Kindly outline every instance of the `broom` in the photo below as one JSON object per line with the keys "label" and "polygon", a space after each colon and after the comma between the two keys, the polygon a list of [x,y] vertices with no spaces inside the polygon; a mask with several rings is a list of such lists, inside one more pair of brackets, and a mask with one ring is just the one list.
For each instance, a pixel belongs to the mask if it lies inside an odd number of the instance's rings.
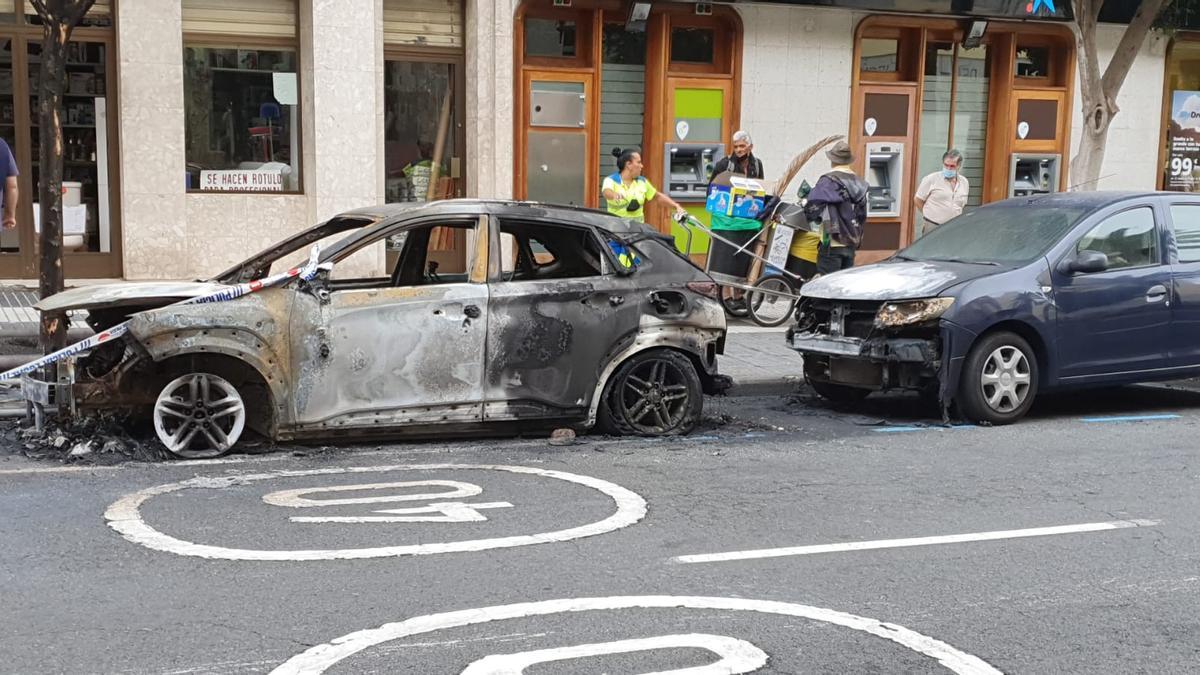
{"label": "broom", "polygon": [[826,146],[844,138],[844,135],[831,135],[817,142],[795,157],[789,164],[779,182],[775,194],[781,198],[785,194],[791,182],[799,173],[805,164],[819,151]]}

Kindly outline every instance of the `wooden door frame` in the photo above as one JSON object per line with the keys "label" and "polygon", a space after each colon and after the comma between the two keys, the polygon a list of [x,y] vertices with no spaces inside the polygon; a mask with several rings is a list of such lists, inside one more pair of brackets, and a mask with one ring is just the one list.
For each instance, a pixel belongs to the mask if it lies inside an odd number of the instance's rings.
{"label": "wooden door frame", "polygon": [[[425,48],[384,44],[385,94],[386,99],[386,65],[388,61],[445,64],[453,66],[453,116],[459,124],[454,131],[454,142],[460,153],[460,167],[461,195],[470,194],[467,179],[466,111],[465,107],[466,89],[465,82],[466,60],[463,50],[455,48]],[[386,175],[386,131],[385,129],[384,150],[384,170]]]}
{"label": "wooden door frame", "polygon": [[[918,168],[913,156],[919,146],[919,103],[921,88],[920,84],[910,82],[894,83],[871,82],[862,84],[856,88],[851,107],[852,122],[863,117],[865,105],[865,97],[870,94],[908,95],[908,136],[866,136],[860,124],[854,124],[850,137],[851,147],[855,154],[854,170],[861,176],[867,176],[868,160],[865,147],[868,142],[896,142],[905,144],[905,163],[902,174],[903,185],[899,197],[898,216],[868,218],[868,227],[873,223],[898,226],[900,233],[899,248],[903,248],[916,239],[913,231],[912,196],[915,192],[915,181]],[[886,249],[859,249],[865,261],[872,262],[887,256],[878,254]]]}
{"label": "wooden door frame", "polygon": [[528,158],[528,138],[529,134],[531,86],[534,81],[565,82],[578,82],[584,85],[586,112],[585,126],[581,128],[561,127],[546,127],[565,133],[574,131],[585,136],[585,175],[584,206],[598,203],[599,193],[599,146],[598,142],[599,106],[591,105],[596,92],[596,77],[591,70],[571,69],[544,69],[524,68],[521,73],[520,103],[521,113],[518,117],[518,131],[516,139],[519,150],[514,154],[518,162],[514,169],[514,194],[517,199],[524,200],[528,198],[525,170]]}
{"label": "wooden door frame", "polygon": [[[0,39],[9,39],[12,46],[13,103],[16,147],[11,148],[21,173],[18,178],[19,201],[17,211],[19,252],[0,254],[0,279],[38,279],[40,265],[39,238],[33,227],[33,204],[38,197],[32,178],[33,161],[39,150],[32,145],[32,130],[36,115],[31,99],[33,95],[29,78],[29,45],[42,43],[42,27],[29,24],[0,26]],[[107,252],[63,252],[64,278],[117,278],[123,275],[123,239],[121,195],[119,116],[119,88],[117,44],[115,30],[119,2],[113,4],[113,28],[79,28],[72,32],[72,42],[103,44],[105,51],[105,74],[106,128],[108,191],[111,251]]]}

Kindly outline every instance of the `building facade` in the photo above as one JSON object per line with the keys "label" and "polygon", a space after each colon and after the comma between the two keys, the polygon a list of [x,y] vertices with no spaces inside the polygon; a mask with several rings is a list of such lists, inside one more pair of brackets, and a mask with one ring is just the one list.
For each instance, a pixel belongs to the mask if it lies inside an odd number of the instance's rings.
{"label": "building facade", "polygon": [[[857,150],[859,167],[875,187],[864,258],[880,258],[908,242],[921,225],[911,202],[916,180],[936,167],[948,146],[964,150],[972,205],[1036,191],[1069,188],[1069,161],[1080,127],[1074,42],[1060,4],[979,0],[972,16],[954,14],[949,0],[913,2],[908,14],[832,7],[826,2],[709,3],[614,0],[113,0],[98,2],[70,45],[65,111],[67,278],[199,278],[340,211],[379,203],[463,196],[536,199],[601,206],[600,181],[613,170],[613,148],[642,147],[648,178],[702,218],[704,171],[738,128],[749,130],[771,181],[802,148],[827,135],[845,135]],[[1196,190],[1200,143],[1200,39],[1183,32],[1170,38],[1154,33],[1143,46],[1119,100],[1099,188]],[[0,0],[0,131],[22,166],[19,228],[0,235],[0,277],[19,280],[36,276],[36,97],[41,29],[31,9]],[[341,273],[383,270],[390,256],[381,248],[364,252]],[[1101,33],[1102,60],[1114,50],[1124,26],[1106,24]],[[451,237],[442,243],[449,272],[466,244]],[[819,157],[800,175],[811,182],[826,168]],[[650,209],[647,218],[669,233],[667,214]],[[703,255],[707,243],[696,240],[691,252]]]}

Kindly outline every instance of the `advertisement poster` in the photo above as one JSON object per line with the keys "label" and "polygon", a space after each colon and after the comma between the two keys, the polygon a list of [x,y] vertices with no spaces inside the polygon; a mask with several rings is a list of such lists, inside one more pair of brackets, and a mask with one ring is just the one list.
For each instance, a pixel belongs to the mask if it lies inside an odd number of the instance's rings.
{"label": "advertisement poster", "polygon": [[1173,91],[1171,120],[1168,135],[1168,152],[1165,173],[1164,188],[1169,191],[1192,192],[1200,192],[1200,91]]}

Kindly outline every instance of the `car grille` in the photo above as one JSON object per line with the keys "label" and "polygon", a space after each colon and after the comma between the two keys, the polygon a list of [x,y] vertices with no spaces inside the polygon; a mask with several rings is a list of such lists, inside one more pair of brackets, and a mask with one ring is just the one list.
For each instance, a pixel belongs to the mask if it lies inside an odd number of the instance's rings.
{"label": "car grille", "polygon": [[797,331],[840,337],[867,339],[874,330],[874,319],[883,302],[877,301],[843,301],[809,298],[802,301],[800,309]]}

